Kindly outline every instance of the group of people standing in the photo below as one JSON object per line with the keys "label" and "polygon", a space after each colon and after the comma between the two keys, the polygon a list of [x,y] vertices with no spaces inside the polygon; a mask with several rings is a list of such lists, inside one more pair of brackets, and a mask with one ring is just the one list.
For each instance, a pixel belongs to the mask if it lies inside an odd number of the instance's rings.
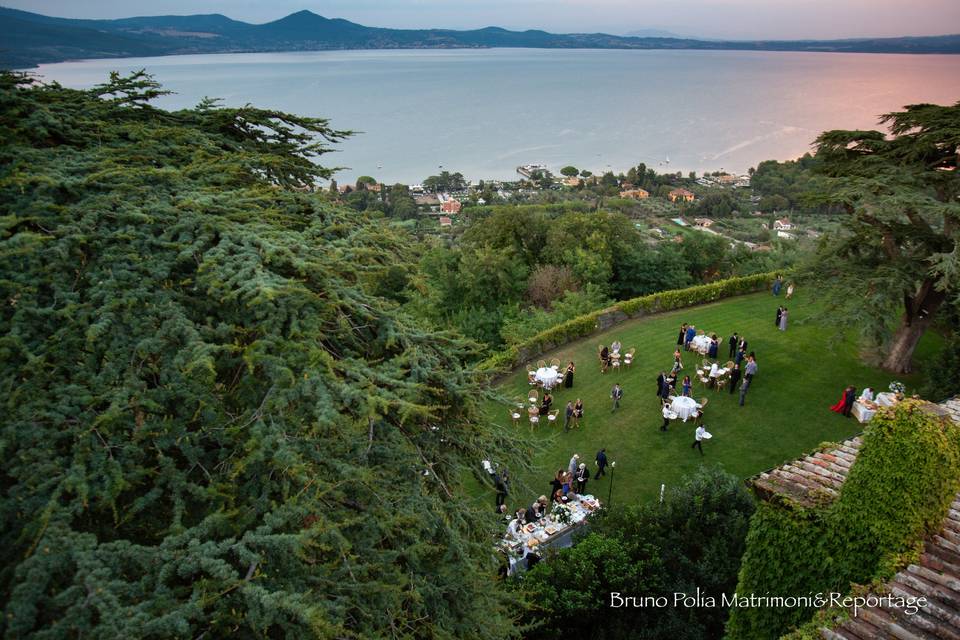
{"label": "group of people standing", "polygon": [[521,526],[538,520],[546,516],[550,503],[565,503],[576,496],[586,494],[587,485],[591,478],[598,480],[604,476],[608,463],[605,448],[600,448],[595,457],[595,471],[592,476],[586,463],[582,462],[578,453],[574,453],[570,459],[566,468],[557,470],[554,477],[549,483],[551,487],[549,500],[545,494],[540,496],[528,507],[518,509],[511,514],[506,504],[506,498],[509,493],[509,474],[505,469],[498,473],[491,468],[488,471],[495,486],[496,494],[496,513],[501,516],[513,526]]}

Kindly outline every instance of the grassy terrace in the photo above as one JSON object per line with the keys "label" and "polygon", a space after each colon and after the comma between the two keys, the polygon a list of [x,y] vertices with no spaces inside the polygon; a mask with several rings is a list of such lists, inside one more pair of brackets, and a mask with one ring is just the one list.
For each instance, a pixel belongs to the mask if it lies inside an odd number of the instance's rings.
{"label": "grassy terrace", "polygon": [[[747,477],[814,449],[822,442],[842,440],[859,432],[861,424],[829,411],[847,384],[886,390],[894,376],[861,363],[853,341],[830,343],[833,332],[816,321],[818,309],[801,287],[790,302],[763,292],[632,321],[541,356],[575,362],[577,368],[574,389],[555,388],[553,406],[562,410],[557,426],[551,429],[544,420],[534,436],[539,446],[533,461],[536,472],[516,477],[507,503],[511,510],[548,491],[554,471],[566,465],[574,451],[593,468],[594,455],[605,446],[609,459],[618,462],[612,500],[619,503],[656,498],[662,483],[675,484],[703,463],[717,463],[736,476]],[[709,399],[704,422],[714,438],[704,444],[705,457],[692,448],[694,422],[673,421],[667,434],[659,431],[661,406],[655,394],[657,373],[670,369],[680,323],[691,322],[699,329],[727,338],[734,330],[748,338],[748,351],[755,351],[759,368],[743,407],[738,407],[738,395],[704,389],[693,377],[701,356],[693,352],[684,352],[684,371],[694,379],[693,397]],[[596,346],[619,339],[625,350],[637,347],[634,365],[619,372],[600,373]],[[584,400],[585,412],[580,429],[563,434],[562,417],[567,400]],[[526,396],[528,389],[525,366],[503,380],[500,389],[505,396]],[[920,365],[940,348],[940,338],[932,334],[925,336],[916,354]],[[786,304],[791,314],[787,332],[780,332],[773,326],[778,303]],[[610,389],[619,380],[625,393],[619,411],[611,413]],[[588,490],[606,500],[610,476],[588,483]],[[512,426],[505,405],[490,406],[489,418]],[[917,374],[896,377],[912,392],[921,381]],[[725,341],[720,352],[721,363],[728,359]],[[530,431],[525,414],[518,428]],[[493,505],[492,488],[485,495]]]}

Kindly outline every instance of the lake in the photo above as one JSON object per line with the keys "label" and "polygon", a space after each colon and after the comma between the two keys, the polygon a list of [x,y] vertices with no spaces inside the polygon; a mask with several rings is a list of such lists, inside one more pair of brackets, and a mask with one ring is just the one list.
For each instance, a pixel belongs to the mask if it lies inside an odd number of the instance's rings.
{"label": "lake", "polygon": [[754,52],[495,49],[479,50],[352,51],[205,55],[82,61],[40,66],[37,74],[70,87],[85,88],[105,81],[110,70],[125,72],[145,68],[175,94],[156,101],[163,108],[193,107],[204,96],[222,98],[227,106],[249,104],[330,119],[334,127],[359,132],[319,162],[329,166],[350,167],[337,174],[341,183],[366,173],[386,182],[416,183],[442,169],[463,172],[469,179],[516,178],[516,165],[541,162],[556,170],[568,164],[598,172],[625,170],[641,161],[660,171],[745,171],[764,159],[793,159],[805,153],[821,130],[875,128],[878,115],[917,102],[954,103],[960,100],[960,56]]}

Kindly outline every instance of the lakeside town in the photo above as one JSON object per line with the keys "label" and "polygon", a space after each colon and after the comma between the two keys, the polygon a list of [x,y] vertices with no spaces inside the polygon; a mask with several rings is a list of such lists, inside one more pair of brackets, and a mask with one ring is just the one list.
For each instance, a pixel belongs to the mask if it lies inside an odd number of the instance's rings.
{"label": "lakeside town", "polygon": [[[387,185],[370,176],[361,176],[354,184],[339,184],[333,179],[328,190],[339,200],[360,210],[380,209],[388,213],[399,204],[406,212],[398,217],[415,218],[421,232],[454,232],[465,217],[495,205],[550,204],[578,202],[627,214],[650,243],[683,242],[686,232],[697,231],[726,239],[732,248],[740,247],[753,252],[769,252],[778,243],[814,241],[836,226],[836,218],[822,209],[812,213],[810,208],[784,198],[781,191],[768,195],[769,189],[753,187],[755,169],[740,175],[720,170],[698,176],[694,173],[660,173],[641,164],[624,173],[596,173],[567,166],[555,171],[544,164],[526,164],[516,167],[517,180],[468,180],[462,174],[443,171],[418,183]],[[768,173],[793,164],[802,165],[804,158],[795,162],[779,163],[772,161],[761,163],[759,171]]]}

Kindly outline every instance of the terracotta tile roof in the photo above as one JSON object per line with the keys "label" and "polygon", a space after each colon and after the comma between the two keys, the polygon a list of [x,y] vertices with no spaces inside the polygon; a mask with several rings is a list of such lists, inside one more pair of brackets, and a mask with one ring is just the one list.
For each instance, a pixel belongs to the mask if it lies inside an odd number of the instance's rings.
{"label": "terracotta tile roof", "polygon": [[910,565],[895,575],[885,586],[885,592],[898,598],[926,597],[927,605],[918,607],[914,615],[909,615],[903,610],[884,602],[884,605],[859,609],[857,617],[851,617],[833,629],[821,628],[820,633],[825,640],[855,640],[880,638],[915,639],[960,639],[960,494],[949,509],[941,531],[926,541],[923,552],[918,562]]}
{"label": "terracotta tile roof", "polygon": [[862,439],[858,436],[830,448],[809,455],[753,477],[750,481],[756,493],[762,498],[768,500],[776,495],[785,497],[804,506],[814,506],[831,500],[836,497],[853,463],[862,444]]}
{"label": "terracotta tile roof", "polygon": [[[960,639],[960,493],[949,508],[941,530],[925,542],[923,552],[917,563],[909,565],[885,584],[884,593],[900,598],[926,597],[928,603],[911,616],[884,600],[879,606],[860,608],[856,617],[851,617],[831,629],[823,627],[818,630],[824,640],[861,640],[888,639],[911,640]],[[804,457],[753,477],[750,482],[759,496],[768,500],[774,496],[785,497],[803,506],[819,505],[836,497],[862,445],[862,439],[858,436],[833,447]],[[948,417],[960,424],[960,396],[938,404],[928,403],[925,408],[932,413]]]}

